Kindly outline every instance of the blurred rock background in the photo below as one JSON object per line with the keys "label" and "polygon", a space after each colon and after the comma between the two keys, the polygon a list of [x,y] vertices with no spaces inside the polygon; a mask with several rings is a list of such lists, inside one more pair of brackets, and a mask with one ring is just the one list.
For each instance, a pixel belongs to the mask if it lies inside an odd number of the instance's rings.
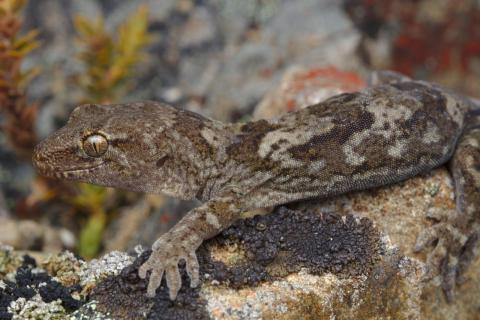
{"label": "blurred rock background", "polygon": [[[438,82],[472,96],[480,97],[480,2],[473,0],[415,0],[310,0],[298,1],[276,0],[246,0],[238,1],[216,0],[61,0],[23,1],[1,0],[0,6],[10,2],[26,5],[16,13],[23,22],[19,35],[37,29],[38,35],[28,41],[38,41],[38,47],[21,57],[21,70],[35,70],[35,76],[25,84],[23,110],[34,104],[36,112],[29,113],[35,127],[30,136],[40,140],[63,124],[74,107],[83,102],[124,102],[149,99],[167,102],[224,121],[244,121],[263,117],[292,110],[292,105],[303,105],[317,101],[337,92],[362,88],[364,79],[372,69],[392,69],[414,77]],[[9,223],[0,223],[0,241],[32,250],[55,250],[70,248],[89,258],[114,249],[129,250],[139,243],[149,245],[196,203],[179,201],[161,196],[147,196],[64,182],[46,180],[35,174],[27,157],[20,153],[7,128],[12,121],[4,106],[0,106],[0,119],[3,129],[0,133],[0,216]],[[293,92],[304,90],[307,82],[317,94],[314,100],[304,101],[294,94],[281,99],[274,91],[283,80]],[[20,232],[26,227],[15,227],[29,220],[28,232]],[[114,51],[102,62],[103,49]],[[122,54],[131,55],[131,60],[121,61]],[[119,67],[120,76],[113,75]],[[0,23],[0,34],[5,26]]]}

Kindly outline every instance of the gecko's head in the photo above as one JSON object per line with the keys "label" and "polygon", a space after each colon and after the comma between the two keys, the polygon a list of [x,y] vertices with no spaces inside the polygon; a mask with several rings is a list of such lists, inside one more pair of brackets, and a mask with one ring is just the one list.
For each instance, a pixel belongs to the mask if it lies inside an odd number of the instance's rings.
{"label": "gecko's head", "polygon": [[113,105],[83,105],[74,109],[66,125],[37,145],[34,152],[33,161],[34,165],[41,174],[52,177],[76,180],[107,186],[112,186],[141,191],[149,191],[154,186],[148,186],[149,176],[155,171],[157,175],[161,170],[160,166],[170,154],[169,139],[165,133],[167,128],[175,123],[176,108],[153,102],[136,103]]}

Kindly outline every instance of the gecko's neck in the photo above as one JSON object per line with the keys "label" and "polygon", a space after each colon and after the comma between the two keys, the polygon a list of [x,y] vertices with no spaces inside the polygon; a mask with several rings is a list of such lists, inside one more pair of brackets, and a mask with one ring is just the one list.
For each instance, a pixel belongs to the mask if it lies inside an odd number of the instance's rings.
{"label": "gecko's neck", "polygon": [[175,125],[168,130],[168,135],[171,140],[171,157],[163,166],[163,174],[167,181],[167,185],[163,184],[162,191],[169,194],[188,199],[195,198],[203,200],[208,199],[211,192],[212,181],[220,174],[226,159],[225,148],[232,135],[232,131],[231,126],[211,119],[200,117],[199,115],[182,111],[177,116],[176,123],[182,125]]}

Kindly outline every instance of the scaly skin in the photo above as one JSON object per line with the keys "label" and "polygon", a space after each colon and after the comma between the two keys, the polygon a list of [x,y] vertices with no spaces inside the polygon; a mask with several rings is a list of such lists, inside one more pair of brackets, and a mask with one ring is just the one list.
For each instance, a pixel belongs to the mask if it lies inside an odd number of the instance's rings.
{"label": "scaly skin", "polygon": [[384,72],[372,77],[372,86],[363,91],[338,95],[322,102],[272,120],[263,120],[241,124],[225,124],[167,105],[150,101],[124,104],[78,106],[73,112],[67,124],[36,147],[33,161],[40,174],[142,192],[161,193],[184,199],[198,198],[205,203],[190,212],[168,232],[160,237],[153,245],[153,253],[138,272],[143,279],[151,271],[147,293],[153,297],[165,272],[171,300],[175,298],[181,285],[178,261],[184,258],[192,287],[199,283],[198,264],[195,252],[202,241],[215,235],[232,224],[242,212],[315,197],[326,197],[391,184],[428,171],[452,159],[452,171],[457,189],[458,211],[419,235],[416,250],[424,250],[437,240],[428,260],[444,275],[444,288],[451,299],[455,281],[471,260],[479,229],[480,187],[480,129],[475,104],[467,99],[459,97],[436,85],[412,80],[394,73]]}

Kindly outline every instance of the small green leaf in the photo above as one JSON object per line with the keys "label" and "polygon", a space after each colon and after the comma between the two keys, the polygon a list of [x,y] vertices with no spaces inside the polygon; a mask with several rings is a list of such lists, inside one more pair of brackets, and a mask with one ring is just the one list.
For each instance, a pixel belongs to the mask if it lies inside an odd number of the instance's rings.
{"label": "small green leaf", "polygon": [[87,258],[93,258],[99,252],[107,219],[105,212],[101,209],[98,209],[95,213],[90,216],[86,224],[80,233],[79,246],[78,251],[81,256]]}

